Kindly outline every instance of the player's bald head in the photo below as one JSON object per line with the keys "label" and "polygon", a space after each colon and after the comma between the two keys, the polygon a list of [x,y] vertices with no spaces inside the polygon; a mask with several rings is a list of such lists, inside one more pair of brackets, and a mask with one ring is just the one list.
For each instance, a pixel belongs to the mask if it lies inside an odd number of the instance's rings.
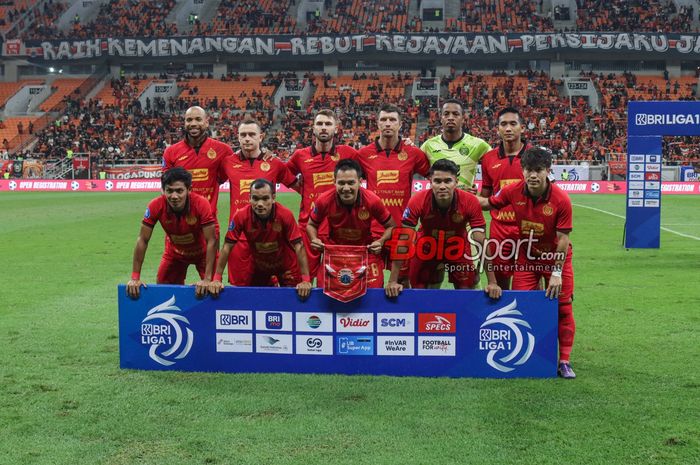
{"label": "player's bald head", "polygon": [[208,118],[206,112],[202,107],[198,106],[191,106],[186,110],[185,115],[186,120],[188,116],[191,116],[196,115],[200,116],[204,119]]}

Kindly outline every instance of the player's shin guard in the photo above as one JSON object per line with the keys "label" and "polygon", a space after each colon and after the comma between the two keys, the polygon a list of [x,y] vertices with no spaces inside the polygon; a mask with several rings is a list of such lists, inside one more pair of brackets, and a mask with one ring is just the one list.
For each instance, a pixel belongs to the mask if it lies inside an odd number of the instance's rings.
{"label": "player's shin guard", "polygon": [[570,299],[567,303],[559,302],[559,309],[558,333],[559,345],[559,361],[569,361],[575,334],[575,322],[573,314],[573,309],[572,302]]}

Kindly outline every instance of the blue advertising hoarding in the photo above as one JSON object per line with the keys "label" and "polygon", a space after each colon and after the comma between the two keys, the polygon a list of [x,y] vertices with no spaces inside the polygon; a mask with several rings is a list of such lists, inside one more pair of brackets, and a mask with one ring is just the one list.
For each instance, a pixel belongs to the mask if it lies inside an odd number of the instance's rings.
{"label": "blue advertising hoarding", "polygon": [[662,162],[662,152],[663,136],[700,136],[700,102],[680,101],[647,101],[645,102],[629,102],[628,108],[627,179],[628,183],[626,205],[625,248],[660,248],[660,243]]}
{"label": "blue advertising hoarding", "polygon": [[298,373],[510,378],[521,377],[556,377],[558,301],[546,299],[543,291],[506,291],[499,301],[490,300],[482,290],[406,290],[396,299],[386,299],[383,289],[371,289],[360,299],[344,304],[329,298],[316,288],[307,301],[301,302],[293,288],[227,288],[218,299],[195,299],[193,287],[153,285],[143,290],[139,300],[129,299],[123,285],[118,286],[120,358],[121,367],[132,369],[224,372],[237,373]]}

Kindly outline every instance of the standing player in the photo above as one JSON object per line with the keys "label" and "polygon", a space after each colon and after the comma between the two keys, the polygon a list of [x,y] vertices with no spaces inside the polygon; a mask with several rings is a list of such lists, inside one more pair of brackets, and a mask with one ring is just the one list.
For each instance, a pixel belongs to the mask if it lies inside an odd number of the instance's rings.
{"label": "standing player", "polygon": [[237,210],[231,220],[214,277],[209,288],[211,294],[217,297],[223,288],[222,278],[223,268],[228,260],[229,267],[241,265],[236,262],[231,263],[228,259],[230,253],[241,245],[241,239],[245,238],[245,244],[251,248],[254,264],[249,286],[269,286],[274,275],[282,287],[295,286],[300,297],[305,298],[310,295],[311,285],[305,251],[298,226],[291,211],[275,201],[275,185],[268,180],[260,178],[253,181],[249,189],[250,193],[248,205]]}
{"label": "standing player", "polygon": [[[497,116],[497,131],[501,141],[498,147],[486,153],[481,160],[482,170],[482,179],[481,196],[486,198],[499,192],[504,186],[522,181],[523,175],[520,159],[523,152],[530,146],[522,141],[521,136],[524,128],[522,119],[517,109],[509,107],[501,110]],[[510,289],[510,283],[515,263],[515,253],[512,246],[519,237],[519,230],[512,207],[508,206],[499,210],[491,210],[490,236],[490,245],[494,246],[489,252],[499,286],[503,289]]]}
{"label": "standing player", "polygon": [[140,278],[141,269],[155,223],[160,222],[166,234],[166,244],[157,275],[157,284],[184,284],[188,266],[194,263],[201,278],[195,285],[195,292],[198,297],[205,296],[213,272],[217,246],[215,231],[215,221],[209,204],[205,198],[191,192],[192,180],[191,174],[183,168],[177,167],[164,172],[161,181],[163,194],[150,202],[146,210],[133,255],[132,275],[126,289],[129,296],[139,298],[140,287],[145,285]]}
{"label": "standing player", "polygon": [[491,149],[490,145],[482,139],[463,132],[464,118],[464,111],[462,103],[455,99],[449,99],[443,102],[441,111],[442,134],[428,139],[421,147],[432,164],[441,159],[447,159],[453,161],[459,168],[458,189],[469,189],[473,188],[478,163],[484,154]]}
{"label": "standing player", "polygon": [[[320,254],[324,248],[325,244],[367,246],[369,252],[367,280],[367,287],[374,288],[383,287],[383,260],[380,254],[384,244],[391,236],[395,223],[390,213],[377,195],[360,186],[361,168],[355,160],[342,160],[335,166],[334,179],[335,190],[327,192],[318,197],[307,225],[307,231],[311,246]],[[373,240],[371,226],[374,220],[385,228],[383,235]],[[328,237],[323,239],[318,235],[319,227],[326,220],[330,231]],[[318,275],[318,284],[322,285],[325,272],[322,268]]]}
{"label": "standing player", "polygon": [[[477,265],[471,259],[471,240],[480,244],[483,251],[485,220],[478,200],[473,194],[457,189],[459,170],[456,164],[449,160],[439,160],[430,167],[429,177],[432,189],[418,193],[411,198],[404,213],[402,223],[404,228],[410,228],[409,240],[418,244],[413,247],[414,253],[410,260],[410,283],[413,288],[428,288],[439,289],[444,279],[444,272],[448,272],[449,280],[456,289],[474,289],[479,282],[479,273]],[[404,287],[398,283],[398,275],[402,260],[395,259],[392,263],[391,275],[386,290],[387,297],[396,297]],[[485,290],[491,298],[499,298],[501,294],[494,275],[486,265],[488,283]],[[433,238],[444,243],[431,248],[428,241],[420,241],[423,237]],[[392,249],[400,254],[406,252],[398,249],[405,240],[400,239],[392,245]],[[431,250],[434,255],[440,250],[444,250],[444,256],[427,257]],[[420,222],[420,227],[417,239],[412,231]],[[400,235],[405,231],[397,230]],[[467,226],[471,229],[468,235]]]}
{"label": "standing player", "polygon": [[[287,168],[285,164],[278,158],[262,152],[261,145],[264,135],[260,123],[256,120],[247,117],[238,125],[238,139],[242,150],[223,161],[222,168],[223,176],[230,181],[230,208],[229,223],[238,209],[247,207],[250,203],[250,187],[254,180],[260,178],[265,179],[273,183],[281,183],[290,187],[295,187],[297,179]],[[231,284],[238,286],[244,286],[249,285],[252,272],[251,254],[245,236],[242,236],[228,259],[228,277]]]}
{"label": "standing player", "polygon": [[[319,196],[325,192],[333,190],[334,182],[334,171],[337,161],[347,159],[357,159],[357,151],[348,145],[335,145],[334,140],[337,130],[337,118],[332,110],[323,109],[316,114],[313,120],[313,144],[309,147],[295,151],[290,158],[287,165],[293,175],[301,175],[301,203],[298,219],[301,232],[306,250],[311,276],[316,276],[320,263],[320,251],[311,247],[306,227],[311,213]],[[321,241],[328,240],[328,224],[319,224],[318,235]]]}
{"label": "standing player", "polygon": [[[399,132],[402,122],[400,109],[393,105],[382,105],[377,114],[377,124],[381,135],[371,144],[359,150],[358,159],[367,181],[367,188],[379,196],[384,204],[389,210],[395,223],[399,225],[404,210],[411,196],[413,179],[414,174],[426,176],[430,166],[426,155],[415,146],[407,145],[400,139]],[[373,223],[372,230],[374,239],[382,236],[384,229],[377,223]],[[405,286],[408,282],[408,265],[402,268],[400,279]]]}
{"label": "standing player", "polygon": [[541,147],[534,147],[525,151],[521,158],[524,180],[504,187],[499,193],[488,198],[479,197],[480,205],[486,209],[500,209],[510,205],[514,210],[516,221],[519,226],[521,238],[529,238],[532,254],[518,254],[512,285],[514,290],[537,290],[542,277],[547,284],[546,295],[550,298],[558,298],[559,317],[558,324],[559,354],[558,374],[564,378],[572,379],[576,376],[570,365],[570,355],[574,341],[575,325],[572,306],[574,286],[574,279],[572,263],[572,250],[569,234],[573,228],[571,203],[568,194],[548,180],[552,159],[551,151]]}
{"label": "standing player", "polygon": [[216,223],[216,229],[217,239],[219,235],[219,227],[217,217],[217,205],[221,173],[221,169],[224,159],[233,153],[230,147],[226,144],[209,137],[208,132],[209,122],[205,110],[198,106],[194,106],[187,109],[185,113],[185,122],[184,129],[185,135],[183,140],[168,147],[165,151],[163,157],[163,166],[165,170],[178,166],[185,168],[192,174],[192,192],[205,197],[210,203]]}

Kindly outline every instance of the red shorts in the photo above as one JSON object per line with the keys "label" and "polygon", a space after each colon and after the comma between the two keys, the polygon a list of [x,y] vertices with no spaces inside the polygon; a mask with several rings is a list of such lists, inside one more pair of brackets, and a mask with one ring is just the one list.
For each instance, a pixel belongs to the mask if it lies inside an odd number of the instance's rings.
{"label": "red shorts", "polygon": [[157,274],[157,284],[173,284],[184,285],[189,265],[195,265],[201,279],[204,279],[206,265],[206,254],[197,256],[189,257],[174,253],[171,248],[166,246],[165,251],[161,259]]}
{"label": "red shorts", "polygon": [[235,286],[250,286],[254,267],[253,259],[249,244],[245,238],[240,239],[242,240],[237,241],[230,254],[228,260],[228,273],[229,283]]}
{"label": "red shorts", "polygon": [[[508,278],[513,276],[514,266],[516,262],[513,249],[513,245],[520,238],[519,228],[516,224],[506,223],[493,219],[490,225],[488,257],[494,257],[491,260],[497,278]],[[492,241],[498,241],[499,250],[496,249],[496,244]]]}
{"label": "red shorts", "polygon": [[265,262],[253,260],[255,263],[250,286],[263,287],[274,286],[273,279],[275,276],[280,287],[295,287],[301,280],[301,273],[295,253],[293,252],[282,259],[282,264],[270,266],[265,266]]}
{"label": "red shorts", "polygon": [[[542,266],[544,263],[530,262],[520,262],[515,272],[512,283],[512,290],[536,290],[540,289],[540,280],[544,277],[544,289],[547,288],[551,272],[536,271],[536,266]],[[562,270],[562,286],[559,297],[560,304],[570,303],[573,299],[574,285],[574,278],[572,262],[572,250],[569,248]]]}
{"label": "red shorts", "polygon": [[451,261],[445,260],[431,260],[425,261],[415,256],[410,261],[409,276],[411,287],[417,289],[424,289],[431,285],[439,284],[443,281],[445,269],[448,269],[449,282],[453,284],[456,289],[472,289],[479,283],[479,275],[473,262],[465,258],[460,260]]}

